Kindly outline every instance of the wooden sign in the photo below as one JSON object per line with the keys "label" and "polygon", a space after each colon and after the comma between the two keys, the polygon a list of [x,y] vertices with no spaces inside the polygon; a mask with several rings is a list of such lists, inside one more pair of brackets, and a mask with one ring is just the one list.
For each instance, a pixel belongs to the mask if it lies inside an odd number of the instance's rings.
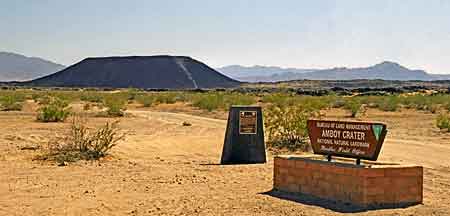
{"label": "wooden sign", "polygon": [[239,124],[239,133],[242,134],[256,134],[257,126],[257,112],[255,111],[240,111]]}
{"label": "wooden sign", "polygon": [[377,160],[380,151],[387,132],[386,125],[382,123],[360,122],[330,121],[328,120],[308,120],[308,130],[311,143],[314,153],[317,154],[355,158],[370,160]]}

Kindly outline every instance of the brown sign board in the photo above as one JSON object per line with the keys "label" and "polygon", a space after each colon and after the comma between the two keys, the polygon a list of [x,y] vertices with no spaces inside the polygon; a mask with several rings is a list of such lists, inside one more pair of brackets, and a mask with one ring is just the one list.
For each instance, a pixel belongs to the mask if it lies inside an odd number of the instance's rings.
{"label": "brown sign board", "polygon": [[371,160],[377,160],[378,156],[387,133],[386,125],[382,123],[364,122],[332,121],[330,120],[309,120],[307,121],[309,135],[312,147],[315,154],[338,156]]}
{"label": "brown sign board", "polygon": [[239,122],[239,133],[242,134],[256,134],[257,128],[257,112],[255,111],[240,111]]}

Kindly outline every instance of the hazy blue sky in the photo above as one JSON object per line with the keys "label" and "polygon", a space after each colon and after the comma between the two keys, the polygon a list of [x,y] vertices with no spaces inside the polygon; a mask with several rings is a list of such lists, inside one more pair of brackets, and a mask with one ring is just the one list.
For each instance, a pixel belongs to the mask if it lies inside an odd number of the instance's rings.
{"label": "hazy blue sky", "polygon": [[221,1],[205,0],[69,0],[0,0],[0,50],[41,57],[69,65],[89,56],[143,55],[167,54],[192,56],[214,67],[232,64],[253,65],[270,65],[286,67],[313,68],[324,68],[336,66],[365,66],[378,63],[384,60],[395,61],[410,68],[423,69],[433,73],[450,73],[450,1],[440,0],[397,0],[335,0],[293,1],[257,0],[226,0]]}

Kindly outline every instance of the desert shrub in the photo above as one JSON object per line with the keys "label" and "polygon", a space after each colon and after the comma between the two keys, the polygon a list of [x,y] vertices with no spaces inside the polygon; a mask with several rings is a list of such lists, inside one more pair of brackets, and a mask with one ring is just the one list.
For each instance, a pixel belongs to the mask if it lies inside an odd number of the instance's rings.
{"label": "desert shrub", "polygon": [[148,95],[140,95],[136,96],[136,101],[141,104],[145,107],[149,107],[153,105],[152,104],[156,101],[155,100],[152,96]]}
{"label": "desert shrub", "polygon": [[340,98],[334,95],[326,96],[313,96],[295,95],[283,93],[278,93],[276,94],[268,94],[263,96],[262,99],[263,102],[268,103],[279,106],[301,106],[307,109],[320,110],[328,108],[333,107],[335,102]]}
{"label": "desert shrub", "polygon": [[60,122],[65,121],[65,119],[69,116],[71,112],[67,102],[58,98],[50,98],[48,103],[42,107],[38,110],[37,120],[43,122]]}
{"label": "desert shrub", "polygon": [[255,103],[255,97],[250,95],[239,94],[233,93],[228,94],[220,93],[206,93],[204,94],[197,94],[192,97],[192,106],[196,107],[210,111],[218,109],[228,110],[231,105],[250,105]]}
{"label": "desert shrub", "polygon": [[350,99],[347,99],[345,104],[344,105],[344,109],[350,111],[350,116],[354,118],[355,117],[360,113],[364,112],[363,104],[357,99],[353,98],[348,98]]}
{"label": "desert shrub", "polygon": [[31,95],[31,99],[36,102],[38,101],[41,96],[42,98],[42,95],[38,93],[32,93]]}
{"label": "desert shrub", "polygon": [[436,119],[436,125],[439,129],[444,130],[448,130],[446,131],[450,132],[450,116],[447,114],[442,114],[442,113],[438,115]]}
{"label": "desert shrub", "polygon": [[13,95],[9,95],[1,98],[0,99],[0,110],[3,111],[18,111],[22,110],[22,105],[23,99]]}
{"label": "desert shrub", "polygon": [[274,94],[267,94],[262,97],[262,101],[266,103],[268,103],[280,106],[292,106],[298,103],[298,102],[295,97],[289,94],[281,93],[276,93]]}
{"label": "desert shrub", "polygon": [[318,111],[331,107],[333,102],[336,99],[330,99],[330,97],[328,96],[319,96],[321,97],[315,96],[302,96],[297,98],[297,104],[305,109],[307,109],[311,111]]}
{"label": "desert shrub", "polygon": [[444,106],[447,111],[450,111],[450,102],[449,102],[444,105]]}
{"label": "desert shrub", "polygon": [[345,106],[346,102],[344,98],[340,97],[338,98],[337,98],[332,102],[331,107],[336,108],[343,108]]}
{"label": "desert shrub", "polygon": [[85,93],[80,96],[80,100],[83,101],[94,103],[101,103],[103,101],[103,97],[100,94],[96,93],[97,94],[91,93]]}
{"label": "desert shrub", "polygon": [[438,104],[431,104],[427,107],[427,111],[428,111],[434,114],[438,112],[440,109],[440,105]]}
{"label": "desert shrub", "polygon": [[85,111],[89,111],[91,109],[92,105],[89,103],[85,103],[83,106],[83,110]]}
{"label": "desert shrub", "polygon": [[268,140],[267,144],[269,148],[286,149],[291,151],[298,150],[306,151],[310,149],[308,139],[307,120],[312,117],[316,117],[318,113],[309,109],[306,109],[301,106],[284,106],[272,105],[265,109],[265,129]]}
{"label": "desert shrub", "polygon": [[126,109],[126,107],[127,101],[122,99],[118,97],[106,97],[104,101],[103,105],[107,108],[106,113],[108,116],[113,117],[120,117],[124,116],[124,112]]}
{"label": "desert shrub", "polygon": [[173,104],[177,102],[178,98],[177,94],[173,93],[158,93],[160,94],[156,94],[154,100],[156,103],[163,104]]}
{"label": "desert shrub", "polygon": [[225,94],[224,97],[224,102],[222,106],[222,108],[227,109],[232,105],[250,105],[254,104],[256,99],[255,98],[253,95],[247,94],[238,94],[232,93],[234,94]]}
{"label": "desert shrub", "polygon": [[118,127],[118,122],[111,123],[107,122],[103,126],[93,129],[88,128],[85,121],[74,118],[70,126],[69,132],[63,137],[49,143],[47,150],[44,155],[39,156],[40,159],[51,160],[59,163],[70,162],[74,162],[80,160],[96,160],[107,155],[109,151],[125,138],[125,134],[120,131]]}
{"label": "desert shrub", "polygon": [[398,109],[399,103],[398,97],[396,96],[387,96],[389,97],[385,97],[379,98],[377,102],[376,103],[376,107],[381,110],[384,111],[390,112],[394,112]]}
{"label": "desert shrub", "polygon": [[49,95],[43,95],[45,96],[41,96],[37,98],[36,102],[40,105],[46,105],[50,104],[51,100],[52,102],[52,97],[48,96]]}
{"label": "desert shrub", "polygon": [[198,108],[203,109],[210,111],[217,109],[222,106],[222,104],[224,101],[223,95],[221,94],[207,94],[205,95],[201,95],[195,98],[194,99],[192,104],[193,106]]}
{"label": "desert shrub", "polygon": [[139,90],[135,88],[128,88],[126,92],[127,94],[127,99],[128,101],[132,101],[136,99],[136,98],[139,94]]}

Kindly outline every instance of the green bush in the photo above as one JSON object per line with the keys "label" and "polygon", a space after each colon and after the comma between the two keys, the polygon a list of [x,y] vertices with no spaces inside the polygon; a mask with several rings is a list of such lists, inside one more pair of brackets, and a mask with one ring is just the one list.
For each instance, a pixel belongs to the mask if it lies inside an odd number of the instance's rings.
{"label": "green bush", "polygon": [[0,99],[0,110],[3,111],[21,111],[22,109],[22,99],[12,95],[8,95],[1,98]]}
{"label": "green bush", "polygon": [[399,103],[398,97],[396,96],[390,96],[386,97],[383,97],[378,100],[376,107],[381,110],[384,111],[390,112],[394,112],[398,109]]}
{"label": "green bush", "polygon": [[198,108],[203,109],[210,111],[215,110],[221,107],[223,107],[224,99],[223,95],[221,94],[205,94],[207,95],[202,95],[197,97],[194,99],[192,104],[193,106]]}
{"label": "green bush", "polygon": [[450,111],[450,102],[449,102],[444,105],[444,106],[447,111]]}
{"label": "green bush", "polygon": [[364,112],[363,108],[363,104],[358,100],[354,98],[351,98],[347,99],[345,104],[344,105],[344,109],[348,110],[353,118],[357,116],[357,114]]}
{"label": "green bush", "polygon": [[136,96],[136,101],[139,103],[143,105],[143,107],[149,107],[153,105],[155,101],[154,97],[153,97],[149,95],[140,95]]}
{"label": "green bush", "polygon": [[38,98],[37,98],[36,102],[40,105],[46,105],[50,104],[50,103],[52,99],[52,97],[45,95],[46,96],[42,96]]}
{"label": "green bush", "polygon": [[160,94],[156,94],[154,100],[156,103],[163,104],[172,104],[176,103],[178,98],[177,95],[178,94],[170,93],[158,93]]}
{"label": "green bush", "polygon": [[298,150],[306,151],[310,149],[308,139],[307,120],[312,117],[317,117],[318,113],[314,111],[306,109],[300,106],[284,106],[272,105],[264,110],[266,136],[268,140],[267,144],[269,148],[286,149],[291,151]]}
{"label": "green bush", "polygon": [[71,112],[67,102],[58,98],[50,98],[49,102],[38,110],[37,120],[43,122],[63,122],[69,116]]}
{"label": "green bush", "polygon": [[38,157],[38,159],[52,160],[62,164],[66,162],[74,162],[80,160],[96,160],[107,155],[109,151],[125,138],[125,134],[120,132],[118,128],[118,122],[108,123],[94,130],[88,128],[84,122],[74,118],[74,119],[70,127],[69,133],[64,137],[49,144],[48,151],[43,155]]}
{"label": "green bush", "polygon": [[210,111],[219,109],[226,110],[232,105],[250,105],[255,103],[255,97],[250,95],[239,94],[231,93],[227,94],[221,93],[205,93],[203,94],[197,94],[192,97],[192,106],[196,107]]}
{"label": "green bush", "polygon": [[436,119],[436,125],[439,129],[443,130],[447,130],[447,132],[450,132],[450,116],[447,114],[439,114]]}
{"label": "green bush", "polygon": [[336,108],[343,108],[345,106],[346,102],[343,98],[339,97],[340,98],[337,98],[332,102],[331,107]]}
{"label": "green bush", "polygon": [[108,116],[113,117],[120,117],[124,116],[124,112],[126,109],[127,100],[122,100],[122,99],[118,97],[107,97],[109,98],[105,98],[104,105],[107,109],[106,112]]}
{"label": "green bush", "polygon": [[127,99],[128,101],[132,101],[136,99],[136,98],[139,94],[138,95],[139,91],[140,90],[133,88],[128,88],[126,92],[127,94]]}
{"label": "green bush", "polygon": [[84,93],[80,96],[80,100],[83,101],[94,103],[101,103],[103,101],[103,97],[99,94],[97,93],[93,94],[95,93]]}

